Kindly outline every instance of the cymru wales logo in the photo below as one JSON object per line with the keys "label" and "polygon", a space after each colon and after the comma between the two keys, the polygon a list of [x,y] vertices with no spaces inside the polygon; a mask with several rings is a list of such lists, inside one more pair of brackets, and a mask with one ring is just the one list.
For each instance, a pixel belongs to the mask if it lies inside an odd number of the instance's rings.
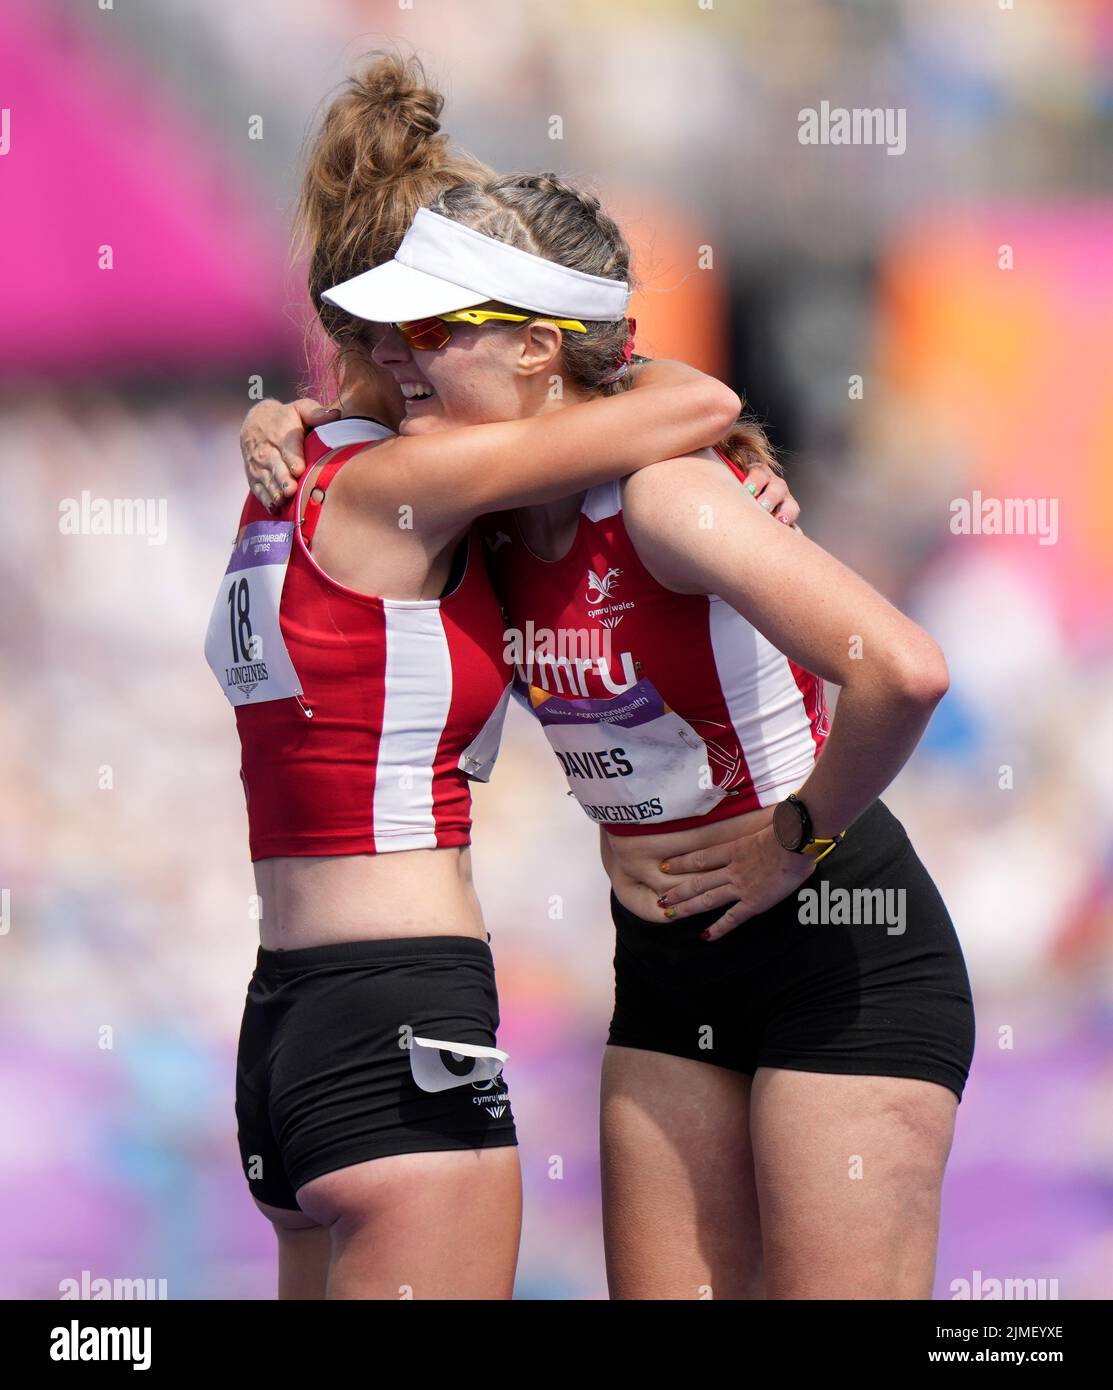
{"label": "cymru wales logo", "polygon": [[601,603],[612,596],[618,579],[622,572],[620,568],[609,568],[601,579],[594,570],[589,569],[587,583],[586,600],[589,605],[593,606]]}

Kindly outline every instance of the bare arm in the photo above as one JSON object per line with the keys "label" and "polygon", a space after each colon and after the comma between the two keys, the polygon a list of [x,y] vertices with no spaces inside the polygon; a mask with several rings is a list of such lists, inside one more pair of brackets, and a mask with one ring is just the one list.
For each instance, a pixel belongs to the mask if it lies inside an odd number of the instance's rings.
{"label": "bare arm", "polygon": [[400,499],[412,504],[419,529],[452,535],[478,515],[498,509],[542,504],[626,475],[667,456],[681,438],[685,452],[718,439],[737,416],[741,402],[730,388],[681,362],[655,361],[640,366],[633,389],[611,397],[598,398],[521,419],[465,427],[414,437],[401,436],[380,446],[351,484],[363,486],[369,506],[394,509]]}
{"label": "bare arm", "polygon": [[[399,436],[379,444],[367,458],[356,457],[345,470],[343,490],[350,502],[393,514],[401,501],[412,507],[416,526],[427,536],[451,536],[483,512],[550,501],[624,475],[654,461],[707,444],[720,437],[736,418],[741,402],[730,388],[681,362],[657,361],[638,365],[632,390],[519,419],[458,428],[416,437]],[[255,411],[268,410],[265,440],[246,420],[240,438],[249,480],[258,496],[262,484],[272,505],[291,496],[300,471],[300,433],[319,409],[315,402],[298,401],[291,412],[265,401]],[[277,445],[282,464],[277,485],[255,476],[268,443]]]}
{"label": "bare arm", "polygon": [[[812,814],[816,836],[827,837],[843,831],[880,795],[908,760],[948,683],[946,664],[937,643],[857,575],[793,528],[775,525],[725,468],[708,459],[674,459],[642,472],[627,482],[623,517],[640,556],[660,583],[681,592],[717,594],[745,617],[790,659],[841,688],[836,714],[821,758],[799,794]],[[758,907],[754,885],[721,874],[727,864],[715,864],[717,847],[670,861],[672,872],[699,871],[700,883],[693,899],[670,892],[669,904],[684,903],[677,916],[733,901],[741,887],[751,892],[750,910],[739,913],[730,926],[779,900],[810,873],[813,861],[781,850],[770,830],[745,838],[763,843],[750,848],[762,854],[761,871],[769,876],[771,900]]]}
{"label": "bare arm", "polygon": [[[327,409],[315,400],[305,398],[284,404],[270,398],[260,402],[247,413],[240,432],[241,452],[249,486],[259,500],[271,509],[279,509],[293,493],[305,467],[304,440],[307,429],[341,416],[338,407]],[[747,474],[747,487],[765,510],[787,525],[795,525],[801,510],[783,477],[761,464],[750,468]]]}

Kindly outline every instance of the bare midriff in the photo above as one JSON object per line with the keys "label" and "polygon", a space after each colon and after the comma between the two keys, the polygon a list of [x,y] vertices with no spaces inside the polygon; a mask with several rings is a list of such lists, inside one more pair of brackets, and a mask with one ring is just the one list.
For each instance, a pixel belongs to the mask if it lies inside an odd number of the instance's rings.
{"label": "bare midriff", "polygon": [[662,872],[660,865],[678,856],[760,831],[771,823],[774,809],[770,806],[745,812],[737,816],[685,830],[642,835],[615,836],[604,830],[600,836],[602,858],[616,896],[625,907],[639,917],[651,921],[665,921],[662,910],[657,904],[657,897],[678,883],[676,877]]}
{"label": "bare midriff", "polygon": [[295,949],[347,941],[449,935],[488,939],[472,878],[470,849],[465,846],[363,855],[270,858],[254,864],[257,893],[261,902],[260,943],[267,950]]}

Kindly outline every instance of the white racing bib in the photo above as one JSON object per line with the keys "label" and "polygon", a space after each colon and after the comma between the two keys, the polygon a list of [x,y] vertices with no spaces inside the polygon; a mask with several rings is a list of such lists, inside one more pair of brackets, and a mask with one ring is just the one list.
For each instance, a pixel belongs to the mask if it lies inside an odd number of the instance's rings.
{"label": "white racing bib", "polygon": [[532,713],[539,720],[568,780],[569,787],[589,817],[600,824],[663,823],[703,815],[723,799],[726,789],[712,785],[710,749],[694,728],[667,705],[650,680],[642,679],[618,695],[604,698],[561,699],[535,687],[530,690]]}
{"label": "white racing bib", "polygon": [[512,682],[508,681],[501,698],[482,728],[458,759],[458,767],[474,780],[486,782],[490,780],[499,752],[504,723],[512,692]]}
{"label": "white racing bib", "polygon": [[245,525],[238,536],[211,614],[205,645],[206,659],[232,706],[271,701],[302,694],[302,688],[282,636],[279,618],[281,596],[294,537],[294,521],[259,520]]}

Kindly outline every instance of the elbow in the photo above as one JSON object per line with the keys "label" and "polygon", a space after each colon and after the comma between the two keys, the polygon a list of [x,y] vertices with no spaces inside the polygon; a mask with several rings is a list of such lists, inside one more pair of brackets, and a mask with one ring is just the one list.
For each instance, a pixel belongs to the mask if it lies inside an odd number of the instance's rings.
{"label": "elbow", "polygon": [[935,708],[947,693],[950,682],[948,667],[942,650],[936,642],[917,628],[915,640],[903,645],[899,653],[895,653],[891,663],[890,682],[892,694],[904,704],[929,711]]}
{"label": "elbow", "polygon": [[708,378],[699,403],[699,418],[713,428],[715,439],[727,432],[737,421],[742,411],[742,402],[738,394],[725,384],[713,379]]}

